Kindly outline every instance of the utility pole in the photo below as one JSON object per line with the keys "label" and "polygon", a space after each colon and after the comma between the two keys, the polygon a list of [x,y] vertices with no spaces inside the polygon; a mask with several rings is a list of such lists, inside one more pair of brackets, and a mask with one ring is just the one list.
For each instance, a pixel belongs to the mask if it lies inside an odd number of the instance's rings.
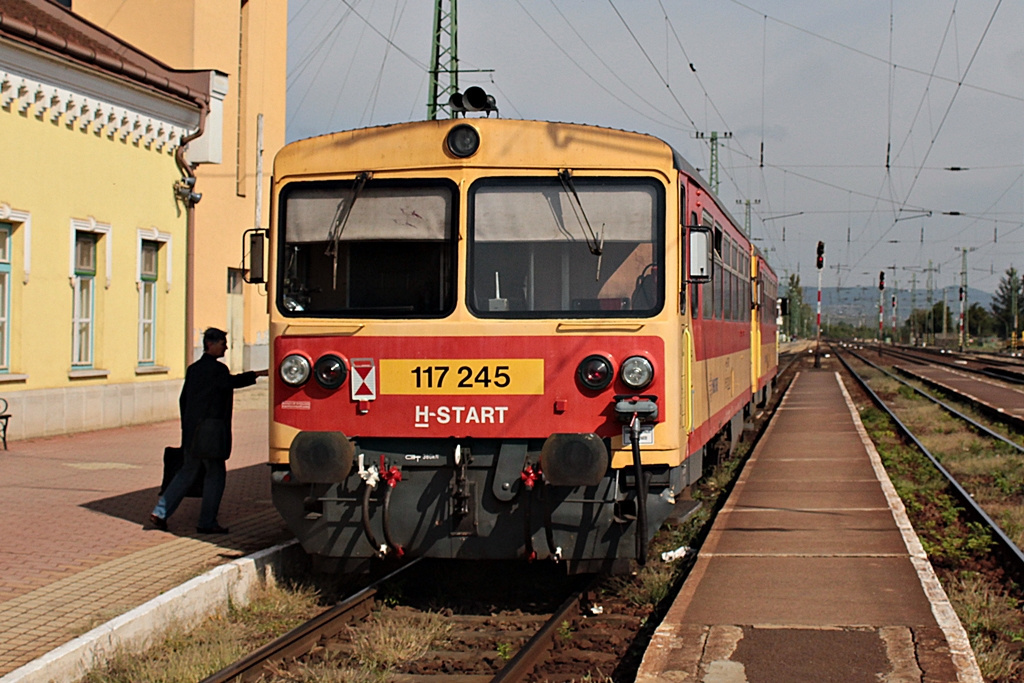
{"label": "utility pole", "polygon": [[942,334],[944,339],[948,333],[948,329],[947,320],[949,315],[948,310],[948,293],[947,289],[943,286],[943,317]]}
{"label": "utility pole", "polygon": [[912,272],[911,299],[911,311],[910,315],[911,329],[911,344],[915,346],[919,345],[918,341],[917,326],[915,318],[916,302],[916,272]]}
{"label": "utility pole", "polygon": [[841,281],[842,277],[842,271],[844,270],[848,271],[851,270],[851,266],[845,266],[840,264],[836,264],[827,267],[831,268],[836,269],[837,273],[837,289],[842,289]]}
{"label": "utility pole", "polygon": [[457,18],[457,0],[435,0],[432,43],[428,111],[428,120],[437,120],[439,112],[451,118],[453,114],[449,104],[449,98],[458,91]]}
{"label": "utility pole", "polygon": [[899,341],[897,334],[897,304],[898,282],[896,279],[897,266],[895,264],[886,268],[893,271],[892,285],[893,291],[891,299],[892,309],[892,343],[895,344]]}
{"label": "utility pole", "polygon": [[1010,335],[1011,343],[1011,350],[1014,354],[1017,349],[1018,310],[1018,292],[1020,288],[1020,275],[1016,271],[1011,263],[1011,270],[1013,270],[1015,275],[1010,281],[1011,291],[1011,306],[1013,313],[1012,318],[1013,328]]}
{"label": "utility pole", "polygon": [[959,351],[964,351],[965,346],[969,333],[968,321],[965,314],[969,311],[967,300],[968,300],[968,285],[967,254],[978,249],[975,247],[954,247],[954,249],[960,251],[962,259],[961,268],[961,278],[959,295],[960,301],[960,318],[958,335],[959,337]]}
{"label": "utility pole", "polygon": [[928,267],[925,271],[927,273],[926,284],[928,292],[927,297],[928,310],[926,317],[926,321],[930,335],[930,343],[935,346],[935,330],[933,308],[933,293],[934,283],[933,272],[939,272],[939,268],[934,268],[930,259]]}
{"label": "utility pole", "polygon": [[[751,204],[756,205],[760,203],[760,199],[752,199],[743,200],[737,199],[736,204],[745,204],[745,234],[749,239],[751,236]],[[717,194],[717,187],[716,192]]]}
{"label": "utility pole", "polygon": [[730,132],[720,133],[714,130],[707,136],[702,132],[696,132],[695,137],[699,139],[710,139],[710,145],[709,182],[715,194],[719,194],[719,186],[718,139],[729,139],[734,135]]}

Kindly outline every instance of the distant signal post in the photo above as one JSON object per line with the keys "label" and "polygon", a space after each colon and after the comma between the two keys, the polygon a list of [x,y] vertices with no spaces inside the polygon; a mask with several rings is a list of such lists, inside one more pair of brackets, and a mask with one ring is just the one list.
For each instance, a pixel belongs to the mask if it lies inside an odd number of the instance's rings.
{"label": "distant signal post", "polygon": [[879,354],[881,357],[882,351],[882,347],[884,320],[884,304],[885,276],[884,270],[879,272],[879,319],[878,346]]}
{"label": "distant signal post", "polygon": [[821,303],[822,281],[822,272],[824,265],[824,259],[825,247],[824,242],[819,241],[817,245],[817,250],[816,265],[818,273],[817,302],[816,341],[815,358],[814,367],[820,367],[820,345],[821,323]]}

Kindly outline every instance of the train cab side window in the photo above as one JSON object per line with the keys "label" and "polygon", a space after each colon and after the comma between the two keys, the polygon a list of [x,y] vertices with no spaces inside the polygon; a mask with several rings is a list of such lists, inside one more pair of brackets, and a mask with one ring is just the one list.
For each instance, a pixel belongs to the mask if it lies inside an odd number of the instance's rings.
{"label": "train cab side window", "polygon": [[678,198],[678,213],[679,219],[677,228],[679,237],[678,242],[678,250],[680,267],[681,279],[679,286],[680,290],[679,311],[681,315],[685,315],[687,306],[686,302],[687,294],[687,285],[686,281],[687,265],[687,254],[686,249],[687,245],[686,226],[685,218],[686,214],[685,204],[684,185],[680,183]]}

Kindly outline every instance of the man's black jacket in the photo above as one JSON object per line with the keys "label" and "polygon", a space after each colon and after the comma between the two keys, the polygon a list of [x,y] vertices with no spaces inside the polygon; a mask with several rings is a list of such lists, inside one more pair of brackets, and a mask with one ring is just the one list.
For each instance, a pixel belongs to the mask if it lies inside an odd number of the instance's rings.
{"label": "man's black jacket", "polygon": [[212,356],[204,353],[201,358],[187,368],[184,385],[179,400],[182,431],[182,447],[188,450],[199,424],[204,418],[219,418],[224,420],[227,427],[228,453],[230,453],[231,435],[231,423],[233,404],[233,389],[255,384],[257,376],[251,371],[232,375],[227,367]]}

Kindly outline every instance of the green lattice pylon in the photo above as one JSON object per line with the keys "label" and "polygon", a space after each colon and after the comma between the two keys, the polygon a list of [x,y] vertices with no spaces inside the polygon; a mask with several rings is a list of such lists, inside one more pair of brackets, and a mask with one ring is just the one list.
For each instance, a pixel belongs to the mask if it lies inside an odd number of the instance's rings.
{"label": "green lattice pylon", "polygon": [[428,109],[428,120],[436,120],[440,114],[452,118],[452,112],[449,103],[450,96],[458,91],[457,19],[457,0],[435,0]]}

